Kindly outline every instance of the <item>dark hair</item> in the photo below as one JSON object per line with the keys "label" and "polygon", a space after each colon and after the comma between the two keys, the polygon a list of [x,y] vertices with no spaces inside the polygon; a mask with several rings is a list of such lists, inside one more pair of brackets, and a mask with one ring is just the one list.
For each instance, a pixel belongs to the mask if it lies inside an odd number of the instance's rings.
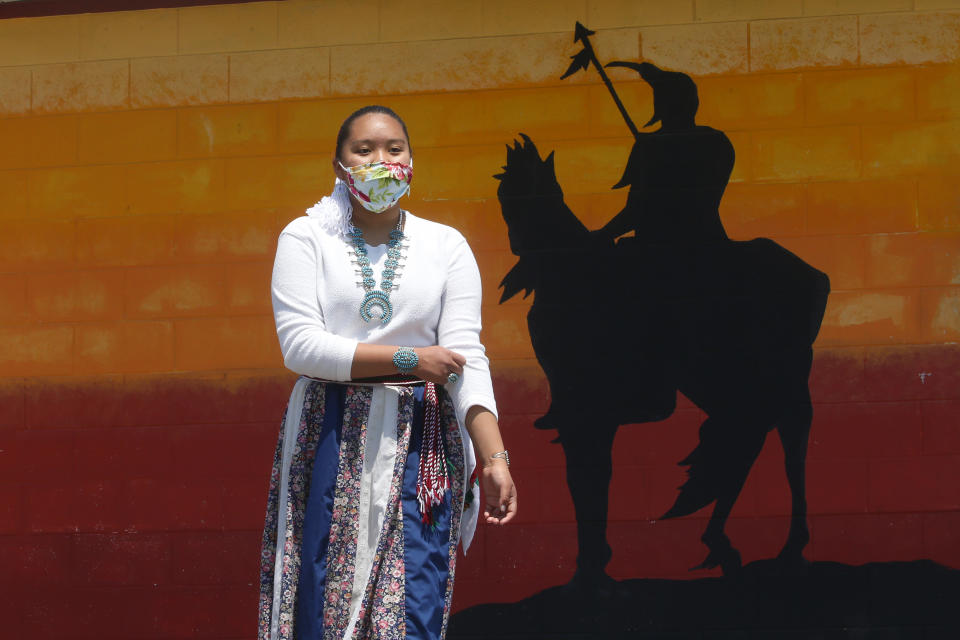
{"label": "dark hair", "polygon": [[406,125],[397,113],[388,107],[379,105],[367,105],[355,111],[343,121],[338,133],[336,144],[336,158],[339,160],[343,145],[349,135],[352,124],[356,119],[367,114],[376,113],[386,115],[396,120],[401,126],[404,134],[407,140],[408,148],[412,155],[412,147]]}

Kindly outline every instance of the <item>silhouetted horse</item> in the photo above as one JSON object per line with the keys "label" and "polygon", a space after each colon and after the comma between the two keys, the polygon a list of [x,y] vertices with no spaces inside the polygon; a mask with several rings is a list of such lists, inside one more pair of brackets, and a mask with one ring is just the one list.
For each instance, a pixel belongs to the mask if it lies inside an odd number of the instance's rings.
{"label": "silhouetted horse", "polygon": [[[643,70],[653,77],[655,117],[664,123],[660,130],[639,135],[620,186],[632,185],[626,208],[600,232],[589,232],[566,205],[554,171],[552,152],[544,161],[528,136],[510,148],[497,192],[518,264],[503,279],[502,303],[520,291],[536,293],[527,318],[532,344],[550,385],[552,400],[548,413],[536,421],[537,428],[558,428],[578,523],[578,584],[597,584],[608,580],[604,570],[611,553],[605,537],[612,444],[618,425],[662,420],[673,414],[678,389],[706,413],[698,445],[681,463],[689,466],[689,478],[665,518],[687,515],[715,501],[712,517],[702,539],[710,552],[700,567],[721,566],[725,574],[740,568],[740,556],[724,533],[724,525],[769,431],[776,428],[783,444],[787,475],[793,498],[790,532],[779,558],[800,563],[808,540],[804,472],[812,409],[808,387],[813,343],[819,330],[829,291],[829,278],[767,238],[735,243],[727,239],[716,211],[733,164],[733,149],[722,132],[692,123],[696,108],[657,88],[686,86],[679,76],[693,84],[685,74],[671,75],[645,63]],[[608,242],[631,227],[637,235]]]}

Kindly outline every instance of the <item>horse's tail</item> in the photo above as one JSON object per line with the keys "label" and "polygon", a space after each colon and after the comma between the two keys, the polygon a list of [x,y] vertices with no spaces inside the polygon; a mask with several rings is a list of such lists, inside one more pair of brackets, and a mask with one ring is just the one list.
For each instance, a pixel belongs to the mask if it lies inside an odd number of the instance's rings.
{"label": "horse's tail", "polygon": [[744,428],[740,424],[734,428],[714,418],[707,418],[700,430],[700,444],[678,464],[689,465],[687,482],[680,487],[680,492],[672,506],[660,519],[665,519],[689,515],[724,496],[734,497],[742,486],[755,460],[763,446],[767,432],[765,427]]}

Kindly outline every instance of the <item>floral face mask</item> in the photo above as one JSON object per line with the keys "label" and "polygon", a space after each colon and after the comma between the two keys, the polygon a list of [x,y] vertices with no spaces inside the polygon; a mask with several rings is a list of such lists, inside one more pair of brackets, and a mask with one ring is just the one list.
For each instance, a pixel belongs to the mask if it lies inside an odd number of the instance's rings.
{"label": "floral face mask", "polygon": [[365,209],[375,213],[381,213],[391,207],[404,195],[409,191],[413,173],[412,160],[410,165],[397,162],[373,162],[346,168],[341,162],[340,166],[347,172],[347,185],[349,190]]}

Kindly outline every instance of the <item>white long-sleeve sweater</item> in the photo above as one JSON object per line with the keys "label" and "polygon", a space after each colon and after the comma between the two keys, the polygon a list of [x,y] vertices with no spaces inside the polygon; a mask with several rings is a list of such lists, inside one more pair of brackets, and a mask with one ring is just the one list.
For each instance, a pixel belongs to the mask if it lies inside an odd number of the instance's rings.
{"label": "white long-sleeve sweater", "polygon": [[[339,381],[349,380],[353,356],[358,342],[415,347],[441,345],[466,357],[463,375],[457,383],[444,385],[451,395],[461,427],[469,407],[479,404],[497,415],[487,356],[480,340],[481,283],[478,267],[465,238],[453,228],[407,214],[404,227],[405,243],[404,259],[390,296],[394,315],[388,324],[382,325],[377,318],[365,323],[358,314],[364,294],[351,244],[321,227],[317,218],[305,216],[293,220],[280,235],[272,279],[272,296],[276,327],[286,367],[299,374]],[[366,246],[379,290],[387,245]]]}

